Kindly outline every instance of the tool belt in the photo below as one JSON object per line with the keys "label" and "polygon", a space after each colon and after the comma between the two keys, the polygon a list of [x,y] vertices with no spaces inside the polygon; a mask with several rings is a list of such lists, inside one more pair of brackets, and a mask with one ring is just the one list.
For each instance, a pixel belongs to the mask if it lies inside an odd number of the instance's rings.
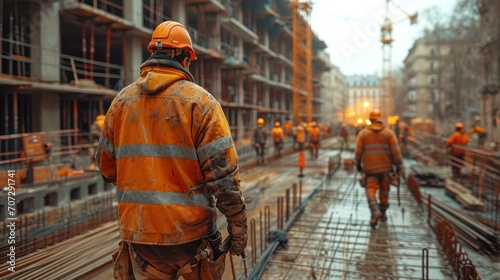
{"label": "tool belt", "polygon": [[[201,245],[197,248],[197,253],[193,259],[177,271],[177,276],[183,276],[184,279],[189,280],[221,280],[225,267],[225,258],[230,246],[230,241],[228,246],[221,243],[222,235],[217,231],[215,234],[208,238],[202,240]],[[133,250],[132,246],[133,258],[143,270],[160,279],[172,279],[172,275],[162,272],[151,265]],[[200,265],[200,278],[193,272],[193,268]]]}

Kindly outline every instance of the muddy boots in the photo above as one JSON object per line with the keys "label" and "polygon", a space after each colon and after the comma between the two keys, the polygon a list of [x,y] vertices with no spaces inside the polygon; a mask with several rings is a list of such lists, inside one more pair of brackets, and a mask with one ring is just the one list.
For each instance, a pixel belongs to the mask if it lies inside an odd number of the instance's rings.
{"label": "muddy boots", "polygon": [[386,212],[389,207],[389,204],[384,204],[380,203],[379,206],[380,211],[382,214],[381,218],[380,216],[380,221],[385,221],[383,222],[387,221],[387,219]]}
{"label": "muddy boots", "polygon": [[383,215],[379,208],[379,207],[378,203],[374,200],[370,200],[369,203],[369,207],[371,212],[371,216],[370,225],[374,228],[377,226],[378,222],[378,221],[382,216]]}

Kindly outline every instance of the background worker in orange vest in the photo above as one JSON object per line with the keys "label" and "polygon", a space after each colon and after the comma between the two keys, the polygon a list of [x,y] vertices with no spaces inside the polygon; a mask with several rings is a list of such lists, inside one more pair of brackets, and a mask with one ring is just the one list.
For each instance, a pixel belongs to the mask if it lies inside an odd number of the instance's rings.
{"label": "background worker in orange vest", "polygon": [[[383,222],[387,219],[385,211],[389,208],[388,197],[390,189],[390,185],[388,176],[395,166],[397,173],[404,177],[403,162],[398,142],[393,132],[385,127],[382,121],[382,113],[378,110],[374,110],[369,115],[371,124],[359,132],[357,138],[357,142],[355,154],[355,158],[358,172],[363,172],[366,178],[365,187],[366,194],[371,214],[370,226],[376,227],[380,218]],[[379,197],[380,203],[377,203],[377,190]]]}
{"label": "background worker in orange vest", "polygon": [[283,147],[284,143],[284,134],[283,130],[280,125],[280,122],[275,122],[275,126],[272,131],[273,141],[274,141],[275,155],[278,158],[282,157],[281,156],[281,151]]}
{"label": "background worker in orange vest", "polygon": [[254,147],[256,151],[257,159],[258,163],[261,164],[265,163],[265,154],[267,146],[267,141],[268,133],[264,127],[265,122],[263,118],[258,118],[257,123],[257,127],[254,131],[252,141]]}
{"label": "background worker in orange vest", "polygon": [[100,114],[101,115],[97,115],[95,120],[93,124],[91,125],[90,130],[91,139],[91,143],[96,143],[98,142],[102,132],[102,128],[104,123],[105,117],[104,115]]}
{"label": "background worker in orange vest", "polygon": [[[121,239],[120,248],[113,254],[115,279],[177,279],[179,274],[188,279],[220,279],[224,271],[225,259],[225,250],[219,250],[221,236],[217,228],[216,206],[227,219],[231,254],[243,255],[247,242],[247,211],[240,188],[238,158],[227,120],[219,103],[209,92],[194,83],[194,79],[188,70],[192,60],[197,60],[187,28],[173,20],[161,23],[154,31],[147,49],[153,54],[141,65],[139,78],[120,92],[113,101],[107,113],[97,152],[95,157],[104,180],[117,186],[118,222]],[[216,277],[206,278],[208,274]]]}
{"label": "background worker in orange vest", "polygon": [[312,122],[311,125],[309,133],[309,138],[311,155],[313,159],[317,159],[318,157],[318,153],[320,145],[320,133],[321,131],[316,122]]}
{"label": "background worker in orange vest", "polygon": [[461,169],[463,166],[463,161],[465,157],[465,147],[468,143],[469,140],[467,134],[465,134],[463,130],[464,126],[461,122],[455,123],[455,132],[448,138],[447,145],[449,152],[449,162],[452,166],[452,175],[454,179],[460,179],[461,175]]}
{"label": "background worker in orange vest", "polygon": [[480,120],[479,118],[476,118],[476,122],[467,133],[468,136],[473,135],[474,133],[478,135],[478,142],[477,142],[479,146],[484,146],[487,137],[487,133],[485,129],[479,124]]}
{"label": "background worker in orange vest", "polygon": [[297,126],[296,130],[296,134],[295,136],[296,140],[297,150],[302,151],[303,151],[305,147],[305,143],[306,135],[305,129],[302,124],[301,124]]}

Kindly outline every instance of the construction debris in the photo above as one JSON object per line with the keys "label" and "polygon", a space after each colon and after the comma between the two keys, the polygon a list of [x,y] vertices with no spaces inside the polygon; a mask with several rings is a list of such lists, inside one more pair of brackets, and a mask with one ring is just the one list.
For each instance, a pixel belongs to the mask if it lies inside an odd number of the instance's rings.
{"label": "construction debris", "polygon": [[467,209],[472,210],[484,211],[485,207],[483,202],[472,194],[471,190],[454,181],[451,179],[446,179],[445,190],[446,194],[457,200],[463,207]]}
{"label": "construction debris", "polygon": [[420,186],[436,187],[440,187],[440,188],[445,186],[445,176],[442,174],[435,168],[429,166],[421,165],[412,165],[410,168],[411,172],[413,173],[415,178],[419,183]]}

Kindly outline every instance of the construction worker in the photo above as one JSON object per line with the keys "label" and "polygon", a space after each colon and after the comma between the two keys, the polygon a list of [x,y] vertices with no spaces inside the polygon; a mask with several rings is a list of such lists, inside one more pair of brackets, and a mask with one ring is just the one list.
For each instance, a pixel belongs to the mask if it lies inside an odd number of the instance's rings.
{"label": "construction worker", "polygon": [[484,146],[487,137],[487,133],[486,131],[479,123],[479,119],[476,119],[476,122],[467,133],[468,136],[475,134],[479,135],[478,136],[478,145],[480,146]]}
{"label": "construction worker", "polygon": [[281,156],[281,151],[283,147],[284,143],[284,134],[283,130],[280,125],[280,122],[275,122],[275,126],[272,131],[273,141],[274,141],[275,155],[278,158],[282,157]]}
{"label": "construction worker", "polygon": [[309,136],[310,148],[311,156],[314,160],[318,158],[318,153],[320,145],[320,135],[321,131],[316,122],[312,122],[309,129]]}
{"label": "construction worker", "polygon": [[302,125],[298,125],[296,129],[296,140],[297,150],[302,151],[304,150],[306,135],[305,129]]}
{"label": "construction worker", "polygon": [[227,218],[228,241],[230,254],[242,255],[247,244],[247,211],[240,188],[238,158],[227,120],[219,103],[209,92],[194,83],[194,79],[189,70],[190,63],[197,59],[188,31],[181,23],[166,20],[154,30],[148,49],[151,55],[140,67],[140,77],[120,92],[113,101],[106,115],[102,134],[95,157],[104,180],[117,186],[118,222],[121,239],[120,248],[113,254],[115,279],[177,279],[180,274],[187,279],[220,279],[224,271],[226,249],[220,247],[222,237],[217,229],[217,209]]}
{"label": "construction worker", "polygon": [[267,136],[268,134],[264,127],[265,122],[263,118],[258,118],[257,123],[257,127],[254,131],[252,140],[254,148],[255,148],[257,157],[257,161],[260,165],[261,164],[265,163],[265,154],[267,146],[266,141],[267,143]]}
{"label": "construction worker", "polygon": [[343,151],[344,147],[345,149],[349,149],[348,136],[348,132],[345,124],[342,124],[341,128],[340,135],[342,138],[342,144],[341,148]]}
{"label": "construction worker", "polygon": [[293,136],[293,128],[291,120],[287,119],[283,125],[283,129],[285,136]]}
{"label": "construction worker", "polygon": [[[383,221],[387,220],[386,211],[389,207],[388,198],[390,187],[388,175],[393,171],[395,167],[400,176],[404,176],[403,161],[397,139],[392,130],[386,128],[382,121],[382,115],[380,111],[376,109],[369,114],[369,119],[371,124],[362,130],[357,137],[357,142],[355,154],[355,158],[358,172],[363,172],[366,179],[364,185],[371,214],[370,224],[373,228],[377,226],[379,219]],[[377,190],[380,202],[377,204]]]}
{"label": "construction worker", "polygon": [[100,114],[98,115],[97,115],[95,120],[93,124],[91,125],[90,130],[91,138],[91,142],[94,143],[98,142],[102,132],[102,128],[104,123],[105,117],[105,115]]}
{"label": "construction worker", "polygon": [[463,166],[463,161],[465,157],[466,152],[464,148],[468,143],[469,139],[467,134],[464,131],[464,124],[458,121],[455,125],[455,132],[448,138],[447,142],[447,146],[449,153],[449,162],[452,166],[452,175],[454,179],[460,179],[461,169]]}

